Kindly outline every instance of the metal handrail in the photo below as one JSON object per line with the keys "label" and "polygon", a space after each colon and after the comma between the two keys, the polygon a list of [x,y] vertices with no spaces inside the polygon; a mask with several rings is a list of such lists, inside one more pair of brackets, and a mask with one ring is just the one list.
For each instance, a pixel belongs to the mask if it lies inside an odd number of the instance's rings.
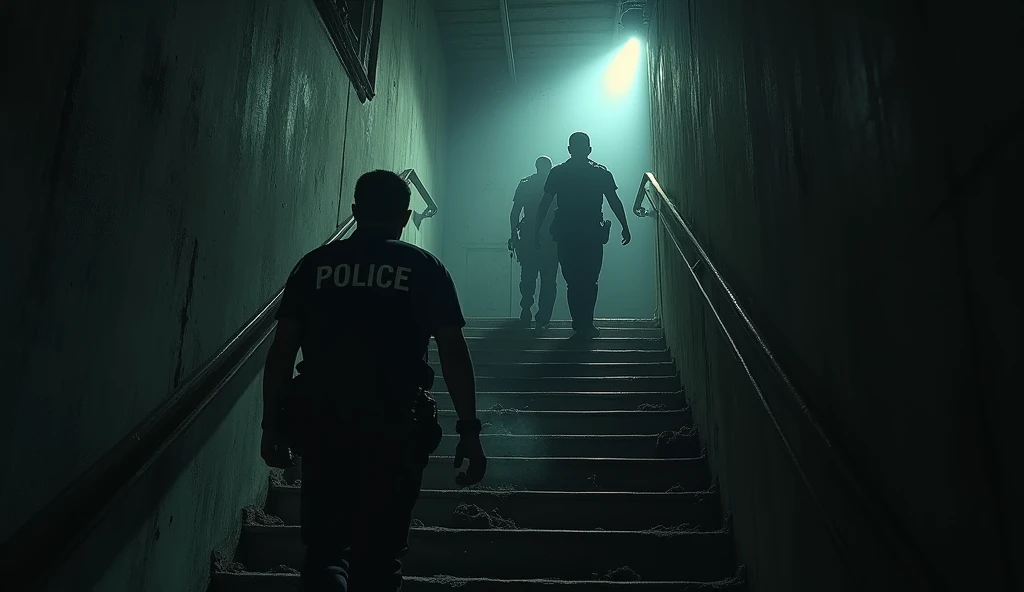
{"label": "metal handrail", "polygon": [[414,225],[418,228],[424,219],[432,217],[436,214],[438,210],[437,205],[419,178],[414,169],[408,169],[399,174],[405,181],[413,186],[418,192],[426,204],[426,209],[422,212],[414,212],[412,217]]}
{"label": "metal handrail", "polygon": [[[731,288],[666,193],[652,172],[645,172],[642,177],[633,208],[633,213],[640,218],[656,214],[683,261],[745,372],[813,501],[839,554],[857,577],[862,588],[866,590],[873,589],[856,566],[851,565],[849,552],[821,498],[810,480],[787,435],[779,423],[762,387],[725,323],[700,278],[703,266],[708,269],[748,332],[756,341],[759,351],[768,361],[777,379],[781,381],[790,400],[797,408],[830,458],[839,469],[846,485],[855,493],[877,532],[884,531],[883,544],[896,542],[907,562],[913,564],[915,571],[911,575],[918,579],[925,577],[928,590],[946,590],[924,556],[907,534],[894,526],[894,518],[887,513],[875,497],[870,494],[846,457],[834,444],[789,377]],[[696,260],[692,262],[685,253],[677,231],[682,233],[696,253]],[[651,204],[653,211],[645,208],[643,203],[645,199]],[[648,190],[648,186],[653,189],[654,197]]]}
{"label": "metal handrail", "polygon": [[[214,356],[195,372],[158,408],[139,424],[124,438],[0,545],[0,579],[17,583],[12,589],[35,590],[45,585],[58,569],[87,538],[149,470],[165,451],[187,431],[270,336],[276,327],[275,316],[284,292],[283,285],[224,345]],[[438,208],[413,169],[408,169],[399,175],[416,188],[427,204],[420,220],[434,216]],[[355,218],[349,215],[323,244],[328,244],[345,236],[356,226]]]}

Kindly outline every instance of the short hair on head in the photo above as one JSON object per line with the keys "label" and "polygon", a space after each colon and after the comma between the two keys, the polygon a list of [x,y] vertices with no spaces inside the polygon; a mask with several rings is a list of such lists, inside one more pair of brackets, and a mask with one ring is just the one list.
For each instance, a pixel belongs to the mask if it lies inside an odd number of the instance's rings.
{"label": "short hair on head", "polygon": [[547,156],[541,156],[536,159],[535,164],[535,168],[541,168],[542,165],[546,165],[548,169],[552,167],[552,163],[551,159]]}
{"label": "short hair on head", "polygon": [[590,139],[588,135],[581,130],[570,135],[569,140],[569,147],[571,152],[580,149],[584,149],[590,148]]}
{"label": "short hair on head", "polygon": [[400,215],[409,209],[411,197],[411,191],[407,182],[394,172],[383,170],[375,170],[364,174],[357,181],[355,189],[354,202],[358,207],[362,215],[374,217],[388,217]]}

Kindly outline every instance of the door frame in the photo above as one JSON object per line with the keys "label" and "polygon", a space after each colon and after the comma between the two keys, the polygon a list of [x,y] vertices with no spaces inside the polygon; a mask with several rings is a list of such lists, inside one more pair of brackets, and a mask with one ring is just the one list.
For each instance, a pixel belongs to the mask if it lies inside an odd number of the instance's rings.
{"label": "door frame", "polygon": [[[471,251],[478,252],[484,252],[491,251],[500,253],[504,256],[508,255],[507,245],[503,243],[491,242],[465,242],[457,245],[461,252],[460,259],[461,275],[467,282],[470,281],[471,275],[469,271],[468,258]],[[511,317],[515,301],[514,279],[515,273],[518,263],[511,258],[508,258],[508,295],[509,293],[507,304],[508,308],[506,314]]]}

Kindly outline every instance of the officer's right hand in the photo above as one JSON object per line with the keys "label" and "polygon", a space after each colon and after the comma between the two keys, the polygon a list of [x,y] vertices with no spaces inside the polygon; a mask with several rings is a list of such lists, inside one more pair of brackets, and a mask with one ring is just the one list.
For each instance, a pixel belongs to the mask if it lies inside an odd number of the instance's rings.
{"label": "officer's right hand", "polygon": [[281,469],[291,468],[297,465],[296,459],[292,450],[285,444],[282,436],[274,430],[264,430],[261,439],[261,455],[264,461],[269,467]]}
{"label": "officer's right hand", "polygon": [[487,459],[482,449],[479,434],[462,434],[456,448],[453,468],[460,469],[465,459],[469,461],[467,468],[456,476],[456,484],[462,488],[480,482],[486,473]]}
{"label": "officer's right hand", "polygon": [[622,240],[622,245],[628,245],[631,240],[631,234],[628,227],[623,227],[621,234]]}

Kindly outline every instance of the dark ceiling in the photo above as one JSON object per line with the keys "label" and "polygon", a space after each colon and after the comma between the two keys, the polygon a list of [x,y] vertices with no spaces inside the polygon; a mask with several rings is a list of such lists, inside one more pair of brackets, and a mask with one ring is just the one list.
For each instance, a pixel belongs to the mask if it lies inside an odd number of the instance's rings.
{"label": "dark ceiling", "polygon": [[512,60],[516,79],[545,76],[605,53],[613,47],[618,37],[618,16],[622,0],[435,0],[435,11],[450,70],[457,79],[467,76],[492,80],[512,80],[510,69],[503,14],[507,14]]}

